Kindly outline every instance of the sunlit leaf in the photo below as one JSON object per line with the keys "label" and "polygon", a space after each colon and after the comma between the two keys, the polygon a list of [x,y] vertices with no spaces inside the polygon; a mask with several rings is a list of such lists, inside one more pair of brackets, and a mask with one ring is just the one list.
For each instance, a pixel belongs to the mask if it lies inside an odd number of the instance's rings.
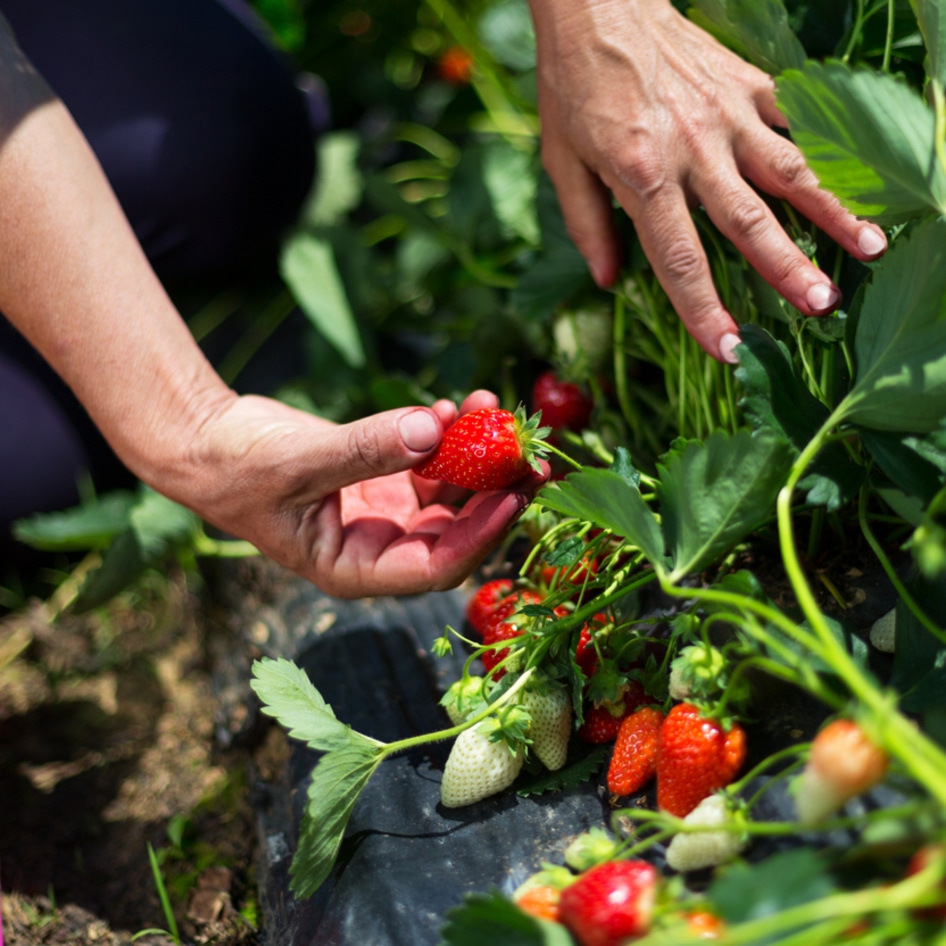
{"label": "sunlit leaf", "polygon": [[342,283],[331,247],[325,240],[309,232],[299,232],[289,240],[283,249],[280,261],[282,275],[302,309],[316,329],[331,343],[350,365],[357,367],[365,364],[365,356],[359,331]]}
{"label": "sunlit leaf", "polygon": [[263,704],[262,712],[275,718],[287,729],[290,736],[318,750],[329,750],[350,744],[355,735],[349,726],[339,721],[305,672],[290,660],[265,658],[253,663],[253,676],[250,685]]}
{"label": "sunlit leaf", "polygon": [[546,507],[612,531],[640,549],[652,564],[662,564],[664,556],[664,544],[657,519],[645,503],[639,491],[618,474],[609,470],[588,469],[571,475],[553,487],[546,487],[539,493],[538,502]]}
{"label": "sunlit leaf", "polygon": [[515,234],[532,246],[539,243],[539,230],[535,206],[536,186],[536,175],[532,154],[516,148],[504,141],[496,141],[485,152],[483,170],[484,182],[492,200],[493,208],[497,217],[510,234]]}
{"label": "sunlit leaf", "polygon": [[836,61],[825,64],[809,62],[800,70],[789,70],[778,79],[778,105],[787,117],[793,138],[823,185],[856,214],[884,223],[896,223],[924,213],[946,211],[946,174],[934,155],[934,115],[919,94],[901,80],[861,68],[854,70]]}
{"label": "sunlit leaf", "polygon": [[732,437],[718,429],[703,443],[691,440],[683,449],[669,454],[659,469],[658,491],[663,531],[673,564],[671,581],[699,571],[727,552],[774,514],[775,499],[791,464],[793,451],[789,443],[774,433],[764,431],[754,435],[743,429]]}
{"label": "sunlit leaf", "polygon": [[786,10],[782,0],[693,0],[687,15],[696,22],[755,65],[773,75],[788,69],[801,67],[805,60],[805,50],[790,27]]}
{"label": "sunlit leaf", "polygon": [[855,332],[856,380],[843,405],[845,419],[872,429],[922,433],[936,430],[946,414],[946,221],[932,220],[919,225],[912,233],[896,241],[874,273],[871,284],[866,288]]}

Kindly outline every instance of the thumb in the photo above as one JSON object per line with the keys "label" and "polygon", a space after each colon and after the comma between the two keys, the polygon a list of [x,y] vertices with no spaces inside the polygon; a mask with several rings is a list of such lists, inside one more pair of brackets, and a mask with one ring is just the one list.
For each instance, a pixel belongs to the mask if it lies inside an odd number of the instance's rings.
{"label": "thumb", "polygon": [[329,428],[320,432],[320,449],[324,451],[319,480],[320,493],[327,494],[363,480],[409,470],[423,461],[440,443],[444,427],[434,411],[420,406],[383,412],[351,423]]}

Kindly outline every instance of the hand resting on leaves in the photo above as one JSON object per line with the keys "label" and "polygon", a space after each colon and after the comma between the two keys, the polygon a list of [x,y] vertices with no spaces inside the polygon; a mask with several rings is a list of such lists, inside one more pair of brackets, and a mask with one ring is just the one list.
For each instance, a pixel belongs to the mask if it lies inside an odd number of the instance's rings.
{"label": "hand resting on leaves", "polygon": [[772,129],[787,124],[776,106],[773,79],[732,53],[674,9],[669,0],[530,0],[536,31],[543,160],[559,196],[568,230],[600,286],[614,284],[622,264],[612,210],[612,194],[634,223],[645,254],[689,332],[711,356],[732,362],[738,327],[718,296],[690,211],[698,205],[775,289],[805,315],[823,315],[837,307],[841,293],[826,274],[813,265],[789,237],[753,185],[773,197],[783,198],[859,260],[871,260],[885,251],[886,239],[881,228],[851,216],[818,182],[794,144]]}

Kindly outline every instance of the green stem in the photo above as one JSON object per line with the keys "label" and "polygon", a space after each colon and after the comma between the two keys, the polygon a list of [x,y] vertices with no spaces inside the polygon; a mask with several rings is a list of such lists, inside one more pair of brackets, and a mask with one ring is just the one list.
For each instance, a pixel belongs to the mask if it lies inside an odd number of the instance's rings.
{"label": "green stem", "polygon": [[888,0],[887,7],[887,27],[881,71],[885,73],[889,72],[891,58],[895,21],[895,0]]}
{"label": "green stem", "polygon": [[193,541],[194,550],[197,555],[207,557],[214,557],[227,559],[234,558],[242,558],[259,556],[260,552],[255,546],[248,542],[241,540],[219,540],[208,537],[203,530],[199,530],[194,536]]}
{"label": "green stem", "polygon": [[502,706],[511,701],[512,697],[516,696],[534,674],[534,668],[525,671],[519,678],[501,697],[473,716],[459,724],[449,728],[431,733],[424,733],[385,744],[378,744],[381,748],[378,758],[378,762],[398,752],[418,746],[446,740],[456,736],[494,714]]}
{"label": "green stem", "polygon": [[935,624],[923,611],[911,595],[897,574],[884,550],[877,540],[870,528],[867,516],[867,503],[868,491],[866,486],[861,489],[859,497],[858,512],[859,525],[864,536],[881,565],[888,578],[902,600],[920,624],[942,643],[946,644],[946,632]]}

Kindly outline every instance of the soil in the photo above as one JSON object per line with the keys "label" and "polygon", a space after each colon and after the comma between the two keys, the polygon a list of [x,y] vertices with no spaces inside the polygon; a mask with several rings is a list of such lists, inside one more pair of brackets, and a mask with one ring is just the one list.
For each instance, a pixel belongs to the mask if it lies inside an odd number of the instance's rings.
{"label": "soil", "polygon": [[[255,874],[256,841],[248,773],[270,763],[240,746],[220,747],[215,737],[217,707],[207,653],[208,611],[181,573],[151,578],[134,592],[89,615],[56,614],[55,601],[35,601],[0,622],[0,876],[3,888],[3,937],[9,946],[41,944],[127,944],[141,931],[169,929],[149,855],[151,845],[183,941],[231,946],[259,943]],[[147,946],[174,942],[172,935],[150,932],[134,940]]]}

